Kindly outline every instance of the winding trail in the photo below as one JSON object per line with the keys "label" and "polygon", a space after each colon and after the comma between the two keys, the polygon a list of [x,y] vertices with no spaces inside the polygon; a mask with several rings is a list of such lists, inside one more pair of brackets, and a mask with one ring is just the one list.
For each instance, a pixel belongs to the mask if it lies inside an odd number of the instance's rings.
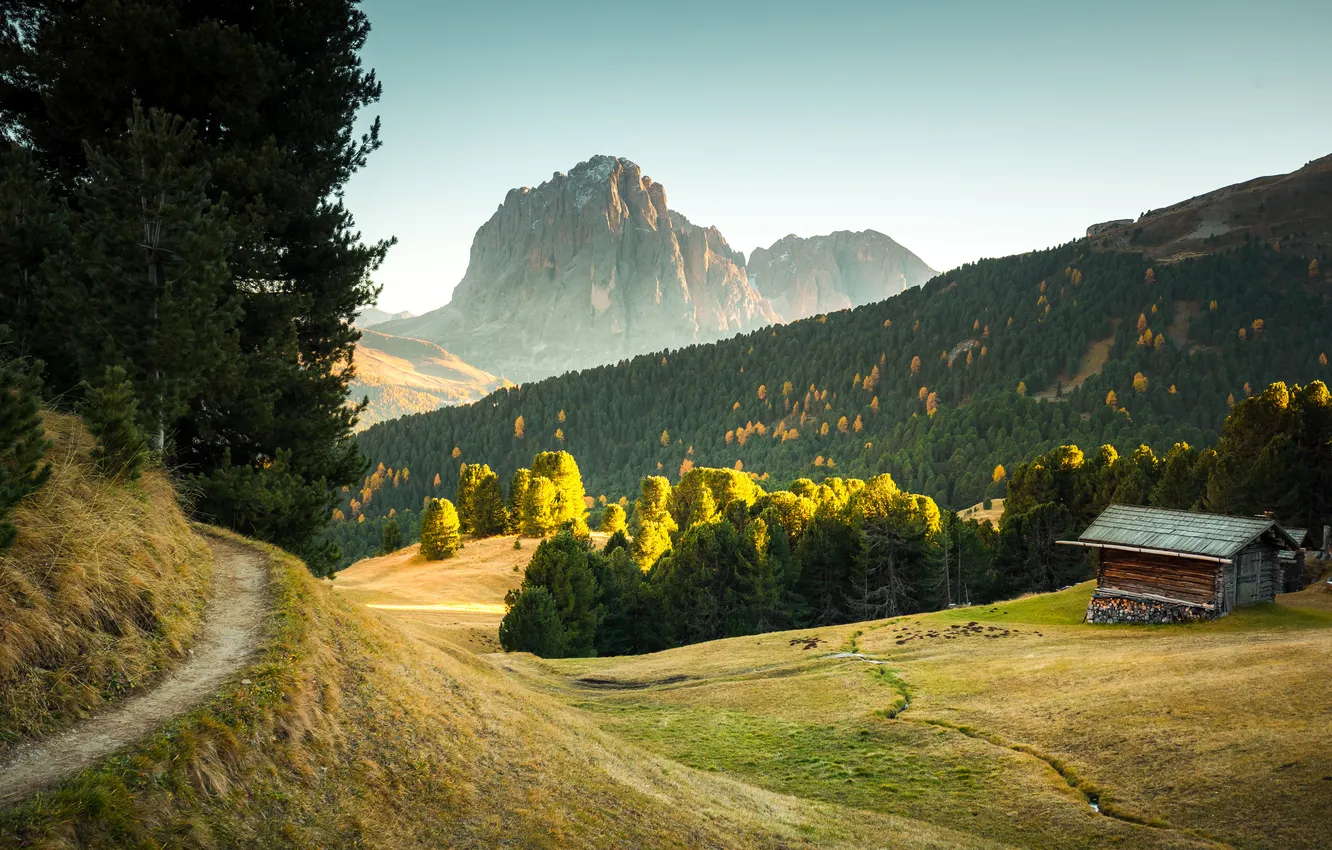
{"label": "winding trail", "polygon": [[187,659],[156,684],[65,731],[20,747],[7,762],[0,763],[0,802],[12,802],[67,777],[139,739],[181,713],[187,712],[212,695],[225,681],[242,670],[255,651],[263,627],[265,611],[266,557],[258,550],[226,540],[209,537],[216,565],[200,631]]}

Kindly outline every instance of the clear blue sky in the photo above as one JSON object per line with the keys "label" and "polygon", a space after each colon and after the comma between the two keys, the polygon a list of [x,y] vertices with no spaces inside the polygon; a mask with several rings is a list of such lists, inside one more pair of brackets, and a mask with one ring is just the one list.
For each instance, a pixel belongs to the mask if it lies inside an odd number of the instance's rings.
{"label": "clear blue sky", "polygon": [[890,235],[938,269],[1067,241],[1098,220],[1127,217],[1250,177],[1289,171],[1332,150],[1332,2],[1297,2],[894,2],[890,0],[605,2],[510,0],[366,0],[373,30],[363,59],[380,74],[384,147],[347,188],[347,201],[366,238],[399,237],[381,273],[381,308],[421,312],[444,304],[466,269],[472,236],[512,187],[537,184],[597,153],[628,157],[665,186],[671,205],[697,223],[717,225],[733,246],[748,253],[791,232],[808,237],[841,229],[875,229]]}

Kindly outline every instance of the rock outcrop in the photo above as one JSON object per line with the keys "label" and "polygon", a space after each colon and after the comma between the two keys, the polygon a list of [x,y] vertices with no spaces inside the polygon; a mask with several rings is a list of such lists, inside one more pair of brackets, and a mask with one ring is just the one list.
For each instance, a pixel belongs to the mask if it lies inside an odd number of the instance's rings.
{"label": "rock outcrop", "polygon": [[789,235],[768,248],[754,250],[747,267],[750,284],[769,300],[774,310],[786,320],[795,320],[826,312],[850,308],[885,299],[911,287],[919,286],[937,274],[916,255],[887,236],[872,230],[857,232],[839,231],[827,236],[805,238]]}
{"label": "rock outcrop", "polygon": [[535,188],[514,189],[475,236],[467,271],[447,306],[412,319],[384,323],[379,331],[434,341],[489,372],[520,380],[531,380],[569,370],[607,363],[643,352],[714,340],[779,320],[777,314],[749,283],[743,255],[731,249],[717,229],[696,226],[668,207],[665,190],[627,159],[599,155]]}

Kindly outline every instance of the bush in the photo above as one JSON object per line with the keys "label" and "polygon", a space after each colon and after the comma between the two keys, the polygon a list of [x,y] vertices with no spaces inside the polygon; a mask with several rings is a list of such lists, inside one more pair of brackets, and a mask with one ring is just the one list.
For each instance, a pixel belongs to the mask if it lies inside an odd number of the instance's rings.
{"label": "bush", "polygon": [[101,384],[96,387],[83,383],[86,394],[82,415],[97,442],[92,456],[97,469],[103,477],[120,481],[133,481],[138,479],[148,459],[148,443],[138,420],[139,410],[133,387],[123,367],[106,367]]}
{"label": "bush", "polygon": [[[5,519],[13,508],[25,497],[37,491],[49,478],[50,466],[40,462],[51,445],[46,439],[41,421],[37,371],[23,361],[13,360],[6,362],[0,360],[0,552],[9,547],[17,535],[17,529]],[[4,328],[0,326],[0,342],[4,339]]]}
{"label": "bush", "polygon": [[525,589],[512,600],[510,609],[499,626],[499,639],[504,651],[527,651],[544,658],[558,658],[564,654],[564,630],[554,598],[544,586],[532,586]]}
{"label": "bush", "polygon": [[448,499],[432,499],[426,508],[421,522],[420,543],[420,552],[428,560],[439,560],[452,556],[460,547],[460,526],[458,514],[453,504]]}

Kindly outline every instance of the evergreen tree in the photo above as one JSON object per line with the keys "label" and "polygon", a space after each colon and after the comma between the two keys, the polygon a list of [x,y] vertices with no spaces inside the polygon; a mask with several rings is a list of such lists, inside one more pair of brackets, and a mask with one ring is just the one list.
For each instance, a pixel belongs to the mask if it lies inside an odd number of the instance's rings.
{"label": "evergreen tree", "polygon": [[503,532],[507,521],[507,514],[501,494],[498,476],[484,463],[481,467],[471,494],[469,506],[473,516],[471,534],[477,538],[485,538],[494,536]]}
{"label": "evergreen tree", "polygon": [[[109,349],[119,349],[154,439],[176,435],[169,466],[197,476],[201,516],[249,518],[248,533],[280,533],[269,539],[322,564],[329,552],[311,540],[332,514],[327,489],[353,483],[363,467],[352,436],[357,410],[346,404],[355,340],[354,316],[377,292],[370,278],[390,244],[364,245],[344,205],[342,188],[379,145],[377,120],[364,135],[352,132],[359,110],[379,98],[380,86],[358,57],[370,28],[354,0],[292,6],[275,0],[232,4],[131,0],[107,5],[18,0],[5,6],[23,30],[5,28],[0,44],[6,84],[0,92],[0,134],[23,142],[43,173],[55,181],[51,196],[73,198],[83,234],[60,269],[61,287],[91,288],[80,315],[71,314],[56,290],[36,290],[26,309],[20,350],[33,353],[49,342],[62,355],[48,376],[48,389],[60,396],[101,375]],[[255,505],[297,505],[298,518],[258,520]],[[19,277],[0,278],[0,307],[22,300]],[[118,280],[132,287],[114,304],[100,295]],[[145,123],[158,140],[175,140],[176,159],[139,131]],[[100,329],[125,327],[127,320],[148,331],[118,337]],[[137,144],[146,156],[141,167],[123,153]],[[140,230],[127,249],[125,239],[136,218]],[[104,262],[106,276],[99,280],[88,272]],[[207,207],[194,192],[203,178]],[[217,80],[228,80],[224,97],[218,95]],[[200,308],[211,297],[216,309],[209,313]]]}
{"label": "evergreen tree", "polygon": [[554,486],[556,495],[554,505],[555,527],[570,522],[585,530],[585,492],[578,466],[572,455],[566,451],[540,452],[532,461],[532,476],[548,479]]}
{"label": "evergreen tree", "polygon": [[38,391],[40,382],[35,369],[27,362],[15,359],[4,360],[7,329],[0,324],[0,553],[12,544],[17,534],[17,529],[7,518],[17,504],[27,496],[37,491],[49,478],[50,466],[41,462],[51,445],[46,439],[41,419]]}
{"label": "evergreen tree", "polygon": [[671,536],[678,528],[668,509],[671,497],[671,485],[665,477],[651,476],[642,479],[640,494],[636,502],[633,520],[633,555],[640,568],[647,571],[671,546]]}
{"label": "evergreen tree", "polygon": [[599,527],[601,532],[611,535],[624,532],[626,528],[626,513],[620,505],[612,503],[606,507],[603,512]]}
{"label": "evergreen tree", "polygon": [[382,551],[386,554],[390,554],[396,551],[401,547],[402,543],[400,528],[396,518],[391,518],[384,522],[381,537],[381,545]]}
{"label": "evergreen tree", "polygon": [[591,550],[571,533],[563,531],[541,542],[526,569],[520,593],[534,587],[544,587],[550,594],[563,627],[565,656],[581,657],[595,654],[595,635],[604,613],[599,604],[600,591],[589,561]]}
{"label": "evergreen tree", "polygon": [[524,495],[520,525],[521,533],[527,536],[545,536],[554,532],[559,526],[558,492],[554,484],[548,479],[542,476],[535,476],[530,479]]}
{"label": "evergreen tree", "polygon": [[91,456],[101,475],[120,481],[136,481],[148,459],[148,443],[139,421],[137,400],[125,370],[120,367],[107,367],[100,385],[96,387],[85,386],[85,402],[81,413],[97,443]]}
{"label": "evergreen tree", "polygon": [[1189,511],[1199,505],[1205,494],[1205,481],[1200,481],[1196,471],[1198,463],[1198,452],[1186,443],[1181,442],[1175,444],[1169,451],[1163,464],[1161,477],[1151,492],[1151,504],[1161,507]]}
{"label": "evergreen tree", "polygon": [[563,658],[565,651],[564,629],[555,600],[545,586],[529,586],[519,591],[511,591],[506,598],[508,610],[499,627],[499,638],[502,648],[507,652],[529,652],[544,658]]}
{"label": "evergreen tree", "polygon": [[530,469],[520,468],[513,473],[510,481],[504,529],[506,533],[519,533],[522,525],[523,508],[526,498],[526,493],[532,477]]}
{"label": "evergreen tree", "polygon": [[420,540],[420,553],[429,561],[439,560],[450,557],[457,551],[461,544],[457,511],[451,502],[445,499],[433,499],[426,507],[421,521]]}

